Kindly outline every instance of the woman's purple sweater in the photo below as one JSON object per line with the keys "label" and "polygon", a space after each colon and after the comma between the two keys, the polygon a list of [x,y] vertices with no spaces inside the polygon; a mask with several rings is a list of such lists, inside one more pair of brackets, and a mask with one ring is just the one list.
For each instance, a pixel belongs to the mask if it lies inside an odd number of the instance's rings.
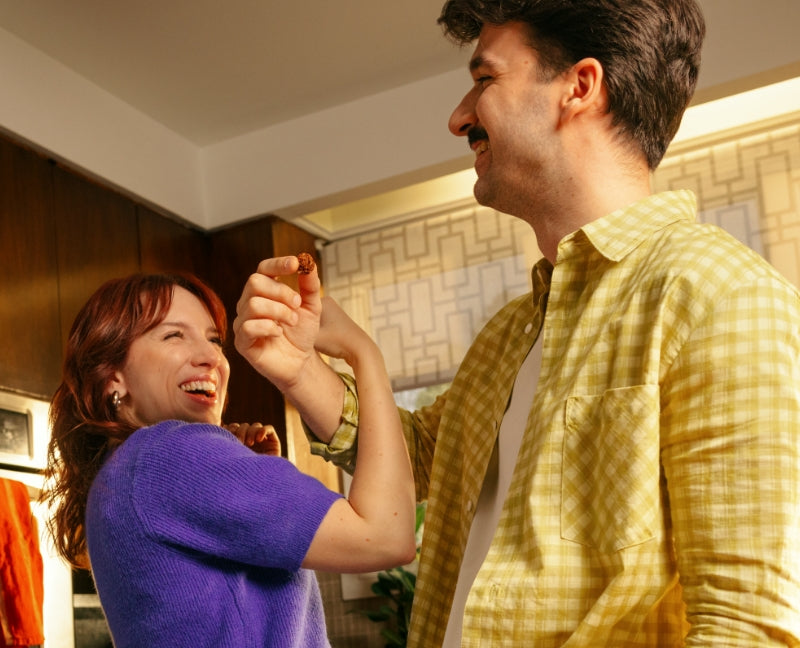
{"label": "woman's purple sweater", "polygon": [[137,431],[108,458],[90,488],[86,520],[88,548],[97,589],[116,647],[264,648],[297,646],[303,648],[328,647],[321,597],[314,573],[299,567],[322,520],[338,495],[282,458],[255,454],[224,429],[211,425],[167,421]]}

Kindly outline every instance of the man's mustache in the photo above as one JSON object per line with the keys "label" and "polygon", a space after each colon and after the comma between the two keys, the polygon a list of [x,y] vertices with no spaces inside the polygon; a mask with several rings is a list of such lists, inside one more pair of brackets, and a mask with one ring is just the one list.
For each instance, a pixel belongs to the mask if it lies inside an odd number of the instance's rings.
{"label": "man's mustache", "polygon": [[468,140],[469,145],[472,146],[476,142],[484,140],[488,141],[489,137],[487,132],[482,127],[478,126],[474,126],[468,130],[467,134]]}

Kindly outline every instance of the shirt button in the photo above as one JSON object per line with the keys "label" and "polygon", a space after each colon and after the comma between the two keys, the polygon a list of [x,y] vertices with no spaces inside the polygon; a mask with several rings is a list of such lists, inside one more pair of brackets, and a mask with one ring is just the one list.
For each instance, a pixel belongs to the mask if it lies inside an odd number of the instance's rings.
{"label": "shirt button", "polygon": [[527,335],[528,334],[532,331],[533,327],[533,325],[532,323],[528,323],[525,327],[524,329],[524,333]]}
{"label": "shirt button", "polygon": [[466,507],[467,512],[471,512],[473,509],[473,503],[471,500],[467,502]]}

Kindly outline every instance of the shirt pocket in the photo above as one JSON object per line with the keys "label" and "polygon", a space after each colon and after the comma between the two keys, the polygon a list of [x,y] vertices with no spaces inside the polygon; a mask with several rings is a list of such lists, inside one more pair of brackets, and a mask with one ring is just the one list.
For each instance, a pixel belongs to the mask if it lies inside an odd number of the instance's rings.
{"label": "shirt pocket", "polygon": [[598,396],[575,396],[568,399],[566,405],[566,425],[563,448],[561,495],[561,534],[563,539],[579,543],[605,553],[611,553],[652,539],[660,525],[659,393],[657,385],[641,385],[610,390]]}

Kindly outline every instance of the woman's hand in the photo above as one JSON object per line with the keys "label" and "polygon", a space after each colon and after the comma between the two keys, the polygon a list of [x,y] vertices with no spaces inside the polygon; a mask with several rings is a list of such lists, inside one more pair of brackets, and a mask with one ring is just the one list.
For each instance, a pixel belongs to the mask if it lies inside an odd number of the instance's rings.
{"label": "woman's hand", "polygon": [[[297,274],[297,291],[281,282],[280,278],[298,273],[299,261],[294,255],[263,260],[254,274],[249,277],[237,306],[237,315],[233,323],[236,349],[258,372],[272,382],[297,409],[302,419],[320,440],[328,442],[340,423],[344,393],[344,385],[341,379],[319,355],[314,346],[319,342],[328,352],[341,350],[341,332],[335,332],[335,322],[326,323],[326,333],[320,336],[320,322],[322,307],[319,276],[316,267],[306,274]],[[341,321],[348,331],[354,326],[346,317]],[[337,312],[327,318],[339,317]]]}
{"label": "woman's hand", "polygon": [[280,277],[296,274],[300,261],[294,256],[266,259],[260,263],[256,272],[249,277],[237,306],[237,315],[233,323],[236,349],[253,367],[283,391],[289,389],[298,379],[311,358],[316,355],[314,346],[318,333],[321,309],[320,284],[317,269],[313,268],[309,274],[297,274],[298,292],[281,282]]}
{"label": "woman's hand", "polygon": [[281,456],[281,445],[280,440],[273,426],[269,425],[265,426],[258,422],[254,423],[235,423],[223,424],[223,427],[236,436],[245,446],[250,447],[255,453],[276,456]]}

